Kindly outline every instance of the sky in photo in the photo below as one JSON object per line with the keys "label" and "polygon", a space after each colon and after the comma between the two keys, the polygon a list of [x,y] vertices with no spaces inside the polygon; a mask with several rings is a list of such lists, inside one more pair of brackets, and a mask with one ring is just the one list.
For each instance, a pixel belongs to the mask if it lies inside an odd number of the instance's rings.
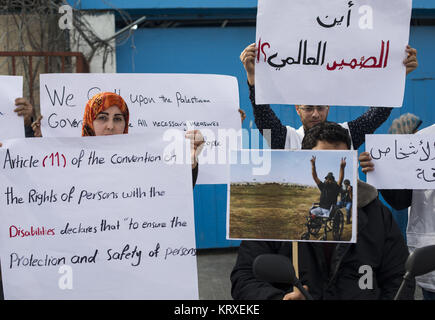
{"label": "sky in photo", "polygon": [[[316,156],[316,167],[318,178],[323,182],[328,172],[332,172],[338,181],[341,158],[346,158],[345,174],[344,179],[350,179],[351,185],[355,184],[353,180],[356,175],[356,159],[357,155],[355,151],[347,151],[325,150],[319,151],[309,150],[287,151],[276,150],[266,151],[270,153],[270,172],[265,175],[254,175],[252,169],[260,167],[262,165],[253,164],[252,158],[247,156],[251,150],[237,150],[237,164],[231,165],[231,183],[250,182],[277,182],[302,184],[316,186],[312,177],[311,162],[312,157]],[[242,156],[241,153],[245,153],[244,155],[245,159],[250,159],[248,164],[241,163]],[[267,162],[267,155],[262,159]]]}

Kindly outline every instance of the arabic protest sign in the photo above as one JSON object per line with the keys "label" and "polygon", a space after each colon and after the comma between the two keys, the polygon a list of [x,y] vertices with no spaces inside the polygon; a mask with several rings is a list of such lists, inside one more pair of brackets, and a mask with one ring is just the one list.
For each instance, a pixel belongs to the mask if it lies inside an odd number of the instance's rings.
{"label": "arabic protest sign", "polygon": [[0,255],[4,293],[6,299],[198,299],[192,187],[192,173],[190,164],[173,164],[180,154],[164,152],[160,135],[151,132],[148,136],[120,135],[104,137],[20,139],[6,141],[0,150],[1,168],[0,184],[2,208],[0,212]]}
{"label": "arabic protest sign", "polygon": [[435,132],[428,132],[425,134],[423,130],[420,134],[412,135],[366,135],[366,149],[370,154],[375,167],[375,171],[367,173],[367,182],[379,189],[435,189]]}
{"label": "arabic protest sign", "polygon": [[367,106],[402,106],[403,101],[406,71],[402,61],[406,58],[405,50],[409,37],[409,29],[412,6],[412,0],[328,0],[294,0],[290,1],[270,0],[258,0],[258,7],[256,44],[258,49],[255,69],[256,103],[322,105]]}
{"label": "arabic protest sign", "polygon": [[130,113],[130,134],[146,134],[151,130],[158,130],[163,134],[175,130],[186,130],[199,129],[206,140],[204,149],[199,158],[201,169],[198,179],[198,184],[228,183],[228,177],[225,173],[225,164],[219,164],[221,159],[226,157],[227,149],[231,139],[236,140],[233,144],[237,144],[237,138],[235,133],[242,129],[239,112],[239,99],[237,79],[231,76],[192,74],[45,74],[40,76],[41,112],[44,116],[41,126],[43,137],[81,136],[81,131],[84,108],[89,98],[99,92],[107,91],[114,92],[121,95],[127,103]]}
{"label": "arabic protest sign", "polygon": [[229,188],[229,213],[227,217],[227,239],[310,241],[335,242],[356,242],[357,218],[357,210],[351,210],[357,207],[357,151],[324,151],[304,150],[292,151],[274,150],[262,151],[269,154],[270,164],[268,173],[262,174],[257,174],[258,163],[254,160],[256,150],[240,150],[232,153],[231,178],[231,184]]}
{"label": "arabic protest sign", "polygon": [[0,104],[0,141],[11,138],[17,138],[24,137],[25,133],[23,121],[23,117],[19,116],[14,111],[15,107],[15,99],[23,96],[23,78],[20,76],[0,76],[0,95],[1,99]]}

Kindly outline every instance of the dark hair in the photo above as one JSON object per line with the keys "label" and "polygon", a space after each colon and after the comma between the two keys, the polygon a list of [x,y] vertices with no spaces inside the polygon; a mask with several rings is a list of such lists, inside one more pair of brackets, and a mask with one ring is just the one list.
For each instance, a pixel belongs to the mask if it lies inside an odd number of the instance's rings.
{"label": "dark hair", "polygon": [[302,143],[302,149],[313,149],[317,145],[318,141],[326,141],[330,143],[337,143],[342,142],[346,144],[349,150],[351,147],[351,142],[348,130],[336,123],[325,121],[327,122],[320,123],[314,126],[307,131],[305,133]]}

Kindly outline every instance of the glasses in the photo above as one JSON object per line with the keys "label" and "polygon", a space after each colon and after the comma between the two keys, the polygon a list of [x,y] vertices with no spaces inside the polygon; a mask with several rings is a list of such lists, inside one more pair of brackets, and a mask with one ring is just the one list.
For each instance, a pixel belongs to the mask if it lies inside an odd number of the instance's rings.
{"label": "glasses", "polygon": [[304,107],[299,107],[299,109],[300,109],[307,113],[313,113],[315,109],[318,113],[326,111],[328,108],[328,106],[306,106]]}

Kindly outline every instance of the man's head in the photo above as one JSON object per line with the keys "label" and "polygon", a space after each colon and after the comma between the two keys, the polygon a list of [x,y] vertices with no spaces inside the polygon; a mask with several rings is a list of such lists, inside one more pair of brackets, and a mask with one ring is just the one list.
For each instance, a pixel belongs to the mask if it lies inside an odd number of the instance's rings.
{"label": "man's head", "polygon": [[350,186],[350,181],[347,179],[346,178],[343,182],[346,187]]}
{"label": "man's head", "polygon": [[302,149],[325,150],[349,150],[351,146],[350,136],[349,135],[348,130],[333,122],[324,122],[318,124],[314,126],[310,129],[306,131],[302,143]]}
{"label": "man's head", "polygon": [[315,105],[296,105],[296,111],[300,117],[303,126],[306,131],[310,129],[317,124],[324,122],[327,120],[329,110],[329,106]]}
{"label": "man's head", "polygon": [[332,172],[329,172],[325,178],[325,183],[333,183],[335,182],[335,178]]}

